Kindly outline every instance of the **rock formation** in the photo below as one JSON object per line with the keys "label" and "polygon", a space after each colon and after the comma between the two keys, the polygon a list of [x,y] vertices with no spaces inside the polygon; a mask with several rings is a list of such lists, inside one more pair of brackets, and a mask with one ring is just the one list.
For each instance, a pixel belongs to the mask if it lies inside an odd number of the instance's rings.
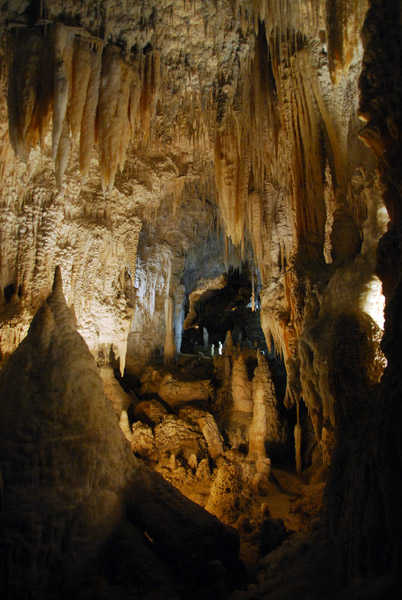
{"label": "rock formation", "polygon": [[[57,268],[52,293],[36,315],[27,336],[9,360],[0,377],[0,462],[3,481],[1,518],[0,522],[1,592],[9,599],[49,598],[60,592],[64,598],[88,586],[88,594],[95,594],[102,553],[122,553],[123,545],[138,554],[137,558],[121,557],[135,570],[155,568],[159,578],[156,583],[142,578],[130,582],[129,572],[121,573],[128,589],[145,597],[154,597],[155,587],[162,586],[165,597],[176,597],[175,587],[181,579],[185,586],[197,585],[197,593],[203,586],[200,580],[205,558],[221,560],[234,566],[236,558],[236,535],[180,494],[155,473],[146,471],[134,457],[119,427],[112,405],[105,396],[96,365],[83,339],[76,331],[75,319],[64,300],[60,272]],[[124,567],[108,560],[102,576],[109,594],[120,598],[125,589],[112,591],[117,573]],[[224,565],[219,579],[214,582],[225,586]],[[144,530],[153,543],[147,549]]]}
{"label": "rock formation", "polygon": [[104,393],[94,360],[76,329],[74,318],[64,301],[60,272],[57,268],[53,291],[34,319],[28,335],[2,371],[0,385],[1,409],[1,468],[4,481],[3,508],[1,516],[1,565],[8,565],[1,578],[4,593],[16,598],[29,597],[30,588],[36,589],[37,598],[44,596],[47,589],[54,589],[58,579],[63,585],[67,577],[74,577],[93,562],[99,549],[121,516],[121,494],[138,466],[117,426],[116,416]]}

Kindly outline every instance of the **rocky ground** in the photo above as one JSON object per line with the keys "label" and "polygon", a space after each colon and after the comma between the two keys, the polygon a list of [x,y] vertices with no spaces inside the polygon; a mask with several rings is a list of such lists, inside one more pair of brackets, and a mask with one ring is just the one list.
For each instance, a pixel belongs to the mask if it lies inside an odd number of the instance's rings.
{"label": "rocky ground", "polygon": [[[320,513],[325,482],[325,470],[320,463],[311,466],[300,474],[295,472],[294,459],[288,440],[284,438],[277,465],[266,456],[269,470],[264,476],[258,473],[256,461],[250,454],[250,438],[253,434],[252,417],[247,411],[234,410],[233,389],[231,384],[238,385],[236,371],[227,366],[226,381],[221,363],[225,362],[235,365],[241,355],[231,351],[225,355],[214,359],[196,355],[181,356],[176,364],[166,368],[160,364],[150,365],[139,381],[128,369],[121,383],[127,391],[115,388],[115,406],[125,407],[120,416],[120,424],[136,455],[189,498],[238,531],[240,538],[240,557],[247,569],[248,576],[252,578],[258,561],[296,532],[308,533],[312,523]],[[243,356],[257,364],[257,353],[245,348]],[[278,427],[286,429],[288,425],[285,419],[278,421]]]}

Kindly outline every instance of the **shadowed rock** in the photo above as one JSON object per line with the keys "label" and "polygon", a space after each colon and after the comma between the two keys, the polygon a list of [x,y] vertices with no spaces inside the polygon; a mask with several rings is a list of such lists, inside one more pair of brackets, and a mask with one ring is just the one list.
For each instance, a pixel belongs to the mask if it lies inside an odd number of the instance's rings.
{"label": "shadowed rock", "polygon": [[[171,564],[173,555],[177,564],[187,564],[193,574],[206,568],[206,563],[215,559],[231,564],[237,557],[237,539],[234,532],[177,492],[166,482],[140,467],[121,431],[112,405],[105,396],[94,360],[81,336],[77,333],[75,319],[64,300],[60,269],[57,268],[52,292],[33,320],[27,336],[13,354],[0,375],[0,466],[4,482],[3,501],[0,524],[0,589],[2,596],[11,599],[50,598],[55,591],[63,598],[83,588],[85,598],[95,593],[101,577],[107,597],[120,598],[129,591],[145,598],[156,592],[151,576],[133,579],[122,577],[125,561],[119,561],[118,569],[112,562],[105,568],[104,557],[129,552],[135,555],[127,560],[128,568],[142,573],[144,569],[159,573],[157,586],[163,587],[160,597],[175,597],[173,590],[182,576]],[[135,532],[127,543],[127,533],[121,534],[128,519],[131,523],[127,530]],[[145,532],[151,532],[152,544],[146,536]]]}

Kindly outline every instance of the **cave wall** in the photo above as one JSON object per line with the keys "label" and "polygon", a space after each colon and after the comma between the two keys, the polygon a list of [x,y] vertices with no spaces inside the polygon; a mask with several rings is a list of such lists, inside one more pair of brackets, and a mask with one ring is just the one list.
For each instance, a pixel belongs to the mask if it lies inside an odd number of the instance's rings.
{"label": "cave wall", "polygon": [[[328,486],[324,522],[335,546],[339,572],[345,580],[361,577],[380,576],[383,587],[379,586],[372,596],[397,597],[399,593],[399,576],[401,565],[401,521],[399,507],[401,500],[400,479],[401,475],[400,354],[399,328],[400,316],[400,210],[401,202],[400,145],[398,141],[400,134],[401,38],[401,6],[399,2],[384,3],[372,0],[365,21],[362,34],[365,48],[360,84],[361,94],[360,108],[367,123],[362,134],[377,156],[380,177],[384,191],[383,197],[390,219],[388,229],[380,241],[377,256],[377,270],[382,281],[386,298],[385,325],[382,347],[388,363],[380,384],[370,389],[369,378],[364,377],[366,392],[363,396],[356,392],[346,397],[334,381],[338,409],[342,411],[341,426],[338,433],[338,448]],[[366,342],[356,344],[366,353]],[[359,364],[364,365],[364,357]]]}

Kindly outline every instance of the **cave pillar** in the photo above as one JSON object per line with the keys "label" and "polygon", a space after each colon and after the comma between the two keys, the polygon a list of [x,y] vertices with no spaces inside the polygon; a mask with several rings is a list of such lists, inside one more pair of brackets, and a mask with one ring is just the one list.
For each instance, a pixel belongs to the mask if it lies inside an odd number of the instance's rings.
{"label": "cave pillar", "polygon": [[175,292],[174,299],[174,338],[175,348],[176,352],[180,353],[181,349],[183,329],[184,319],[184,309],[185,289],[183,285],[178,285]]}
{"label": "cave pillar", "polygon": [[261,367],[256,367],[252,385],[253,411],[252,421],[249,430],[249,459],[255,463],[256,473],[252,482],[252,486],[255,492],[261,491],[261,486],[267,483],[270,472],[270,460],[267,458],[265,444],[267,433],[267,415],[266,392],[266,382]]}
{"label": "cave pillar", "polygon": [[165,301],[165,314],[166,330],[164,350],[164,364],[167,365],[171,363],[175,355],[176,351],[174,337],[173,325],[174,311],[174,302],[172,297],[168,297]]}
{"label": "cave pillar", "polygon": [[234,361],[231,380],[233,403],[233,410],[248,413],[252,413],[253,409],[253,403],[251,395],[251,386],[248,378],[246,366],[243,358],[241,355],[236,359]]}

